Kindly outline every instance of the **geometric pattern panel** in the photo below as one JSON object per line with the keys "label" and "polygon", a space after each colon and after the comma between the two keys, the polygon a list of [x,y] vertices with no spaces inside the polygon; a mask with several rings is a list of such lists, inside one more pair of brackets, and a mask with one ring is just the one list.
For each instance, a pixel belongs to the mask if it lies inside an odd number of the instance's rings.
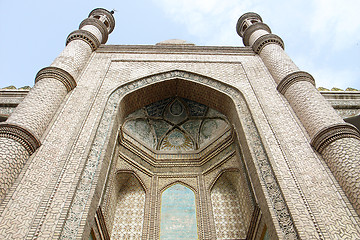
{"label": "geometric pattern panel", "polygon": [[160,240],[194,240],[198,239],[196,213],[195,196],[193,191],[187,187],[181,184],[176,184],[166,189],[162,194],[161,201],[161,213],[160,236]]}
{"label": "geometric pattern panel", "polygon": [[248,224],[241,214],[241,205],[237,190],[227,178],[223,174],[216,182],[211,191],[211,200],[213,208],[213,212],[215,224],[216,234],[216,239],[245,239],[246,237],[247,231],[246,227]]}
{"label": "geometric pattern panel", "polygon": [[128,182],[123,185],[124,187],[119,191],[118,195],[117,206],[115,212],[113,227],[111,234],[111,239],[141,239],[142,233],[144,216],[145,198],[145,192],[139,181],[133,176],[131,176],[128,181]]}
{"label": "geometric pattern panel", "polygon": [[243,224],[245,229],[248,230],[252,219],[252,217],[254,210],[254,204],[252,195],[250,191],[251,188],[244,172],[231,171],[223,173],[223,177],[225,177],[232,185],[236,190],[237,195],[239,199],[240,214],[241,214],[243,220]]}
{"label": "geometric pattern panel", "polygon": [[204,105],[188,99],[177,97],[172,97],[155,102],[135,111],[127,117],[123,126],[123,130],[138,141],[151,149],[167,152],[174,152],[179,153],[193,150],[197,150],[209,144],[216,139],[220,135],[229,129],[228,119],[219,112]]}

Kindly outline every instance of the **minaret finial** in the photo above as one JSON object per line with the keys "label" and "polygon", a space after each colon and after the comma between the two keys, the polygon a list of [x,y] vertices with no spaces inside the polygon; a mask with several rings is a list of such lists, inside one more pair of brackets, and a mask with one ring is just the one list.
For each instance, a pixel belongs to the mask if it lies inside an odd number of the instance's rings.
{"label": "minaret finial", "polygon": [[262,21],[262,20],[261,16],[256,13],[252,12],[248,12],[248,13],[243,14],[239,19],[236,26],[236,30],[239,36],[243,38],[243,42],[245,46],[249,46],[249,39],[252,33],[256,31],[261,29],[266,31],[271,34],[271,29],[265,24]]}

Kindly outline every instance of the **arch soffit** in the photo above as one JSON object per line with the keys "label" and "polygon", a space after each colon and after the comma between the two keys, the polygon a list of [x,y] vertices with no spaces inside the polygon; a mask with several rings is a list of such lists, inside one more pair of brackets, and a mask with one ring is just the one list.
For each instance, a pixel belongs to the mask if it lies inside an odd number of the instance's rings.
{"label": "arch soffit", "polygon": [[118,178],[119,174],[126,174],[131,175],[128,177],[134,177],[140,184],[146,194],[148,193],[148,189],[141,178],[135,171],[131,170],[116,170],[116,171],[114,175],[115,181],[117,181],[117,176]]}
{"label": "arch soffit", "polygon": [[[176,70],[161,72],[136,79],[121,85],[112,90],[109,95],[107,102],[114,96],[118,96],[119,99],[118,106],[121,106],[121,103],[127,100],[137,93],[143,98],[147,97],[144,93],[148,90],[154,90],[155,87],[160,94],[160,89],[167,93],[168,95],[161,96],[157,99],[147,99],[153,101],[149,102],[139,101],[130,103],[138,105],[136,105],[127,111],[124,117],[134,111],[146,105],[168,97],[172,97],[177,96],[190,99],[209,106],[227,115],[219,106],[212,106],[212,102],[207,100],[201,90],[209,90],[205,92],[217,93],[218,97],[211,96],[211,98],[216,99],[216,97],[226,98],[231,101],[231,103],[235,104],[240,101],[243,105],[244,103],[250,114],[250,109],[243,93],[238,89],[233,86],[210,77],[196,73],[183,70]],[[186,94],[184,90],[189,91],[189,86],[195,86],[200,89],[197,90],[197,94],[194,92],[190,92],[194,94]],[[170,83],[174,83],[177,91],[171,93],[169,86],[174,86]],[[197,95],[202,95],[203,99],[194,99],[194,97],[200,97]],[[223,105],[223,103],[217,105]]]}
{"label": "arch soffit", "polygon": [[235,172],[240,173],[240,170],[237,168],[226,168],[228,169],[224,169],[220,171],[212,181],[210,185],[209,186],[209,191],[211,191],[214,186],[219,179],[226,173],[231,172]]}

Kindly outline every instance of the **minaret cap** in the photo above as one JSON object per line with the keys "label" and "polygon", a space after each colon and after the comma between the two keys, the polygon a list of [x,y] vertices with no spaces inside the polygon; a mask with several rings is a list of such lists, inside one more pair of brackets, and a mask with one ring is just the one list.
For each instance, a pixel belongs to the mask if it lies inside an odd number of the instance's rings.
{"label": "minaret cap", "polygon": [[92,10],[89,15],[88,17],[91,18],[96,18],[100,20],[104,23],[108,30],[109,34],[112,32],[115,26],[115,19],[112,13],[112,12],[102,8],[97,8],[93,10]]}
{"label": "minaret cap", "polygon": [[245,30],[251,25],[255,23],[261,22],[262,24],[262,20],[261,16],[256,13],[252,12],[248,12],[248,13],[243,14],[238,20],[236,27],[237,34],[241,37],[245,36],[244,35]]}

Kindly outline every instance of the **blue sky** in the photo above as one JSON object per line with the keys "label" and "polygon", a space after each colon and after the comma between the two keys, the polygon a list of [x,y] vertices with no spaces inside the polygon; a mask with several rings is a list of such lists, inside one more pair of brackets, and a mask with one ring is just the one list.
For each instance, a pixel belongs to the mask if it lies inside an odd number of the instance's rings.
{"label": "blue sky", "polygon": [[18,87],[34,84],[34,77],[41,68],[48,66],[64,48],[66,38],[69,33],[77,29],[80,23],[93,8],[102,7],[109,10],[115,9],[116,26],[114,31],[110,36],[107,44],[155,44],[161,41],[174,38],[183,39],[198,45],[235,46],[243,46],[242,41],[236,33],[235,28],[237,20],[243,13],[251,11],[259,13],[275,34],[279,35],[285,41],[285,50],[293,60],[302,70],[307,71],[315,77],[317,85],[329,88],[336,86],[343,89],[350,87],[360,89],[360,20],[358,13],[360,6],[360,0],[275,0],[271,1],[257,0],[137,0],[128,1],[99,0],[27,1],[20,1],[0,0],[0,8],[3,12],[0,16],[0,28],[1,32],[0,45],[0,67],[1,73],[0,88],[11,85]]}

